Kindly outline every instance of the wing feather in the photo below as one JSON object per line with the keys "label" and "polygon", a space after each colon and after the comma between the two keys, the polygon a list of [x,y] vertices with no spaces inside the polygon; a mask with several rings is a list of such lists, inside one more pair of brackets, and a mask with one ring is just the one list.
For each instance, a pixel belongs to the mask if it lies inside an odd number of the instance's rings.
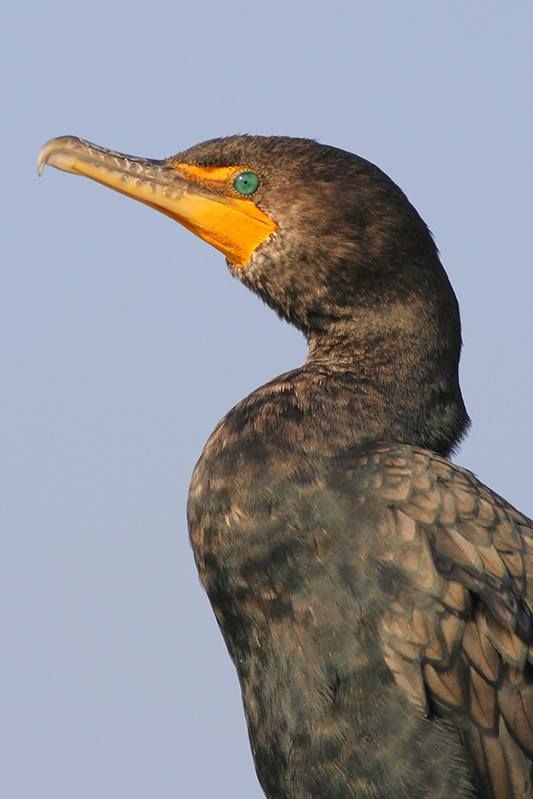
{"label": "wing feather", "polygon": [[378,447],[365,461],[364,471],[371,472],[366,482],[366,501],[382,504],[378,528],[379,578],[385,601],[381,627],[382,653],[396,682],[419,713],[435,712],[455,723],[471,755],[484,794],[491,799],[533,799],[532,775],[533,743],[533,613],[533,522],[487,488],[472,474],[431,453],[403,445]]}

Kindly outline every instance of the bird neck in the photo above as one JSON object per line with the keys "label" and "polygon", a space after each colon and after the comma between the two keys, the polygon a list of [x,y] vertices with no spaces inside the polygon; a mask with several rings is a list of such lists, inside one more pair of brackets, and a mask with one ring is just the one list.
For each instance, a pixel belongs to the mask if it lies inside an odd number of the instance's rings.
{"label": "bird neck", "polygon": [[356,310],[348,320],[340,320],[323,331],[313,332],[308,335],[309,352],[301,373],[301,379],[307,380],[310,392],[318,374],[322,377],[320,396],[326,426],[332,424],[332,412],[336,417],[333,423],[343,425],[347,436],[354,436],[356,441],[379,440],[397,441],[423,447],[447,456],[454,449],[464,434],[469,423],[458,380],[460,333],[458,320],[440,319],[428,314],[419,315],[419,309],[402,306],[376,312],[371,308]]}

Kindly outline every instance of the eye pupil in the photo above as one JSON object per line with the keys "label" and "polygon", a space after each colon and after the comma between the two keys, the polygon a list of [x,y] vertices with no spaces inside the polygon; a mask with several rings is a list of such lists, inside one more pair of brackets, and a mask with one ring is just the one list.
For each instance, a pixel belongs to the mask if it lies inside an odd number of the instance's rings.
{"label": "eye pupil", "polygon": [[248,196],[254,193],[259,188],[260,182],[259,178],[254,172],[244,172],[237,175],[234,180],[233,183],[234,188],[240,193]]}

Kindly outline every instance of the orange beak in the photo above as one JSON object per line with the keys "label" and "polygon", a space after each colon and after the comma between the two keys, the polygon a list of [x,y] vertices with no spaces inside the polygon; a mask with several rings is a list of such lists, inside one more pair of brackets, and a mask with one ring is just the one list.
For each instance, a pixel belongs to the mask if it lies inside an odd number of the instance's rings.
{"label": "orange beak", "polygon": [[74,137],[60,137],[49,141],[40,151],[38,159],[39,175],[47,164],[64,171],[85,176],[154,208],[172,218],[221,251],[234,266],[243,267],[247,265],[255,250],[277,230],[276,222],[251,199],[238,196],[232,186],[233,179],[246,166],[203,167],[179,162],[174,159],[154,160],[135,157],[112,151]]}

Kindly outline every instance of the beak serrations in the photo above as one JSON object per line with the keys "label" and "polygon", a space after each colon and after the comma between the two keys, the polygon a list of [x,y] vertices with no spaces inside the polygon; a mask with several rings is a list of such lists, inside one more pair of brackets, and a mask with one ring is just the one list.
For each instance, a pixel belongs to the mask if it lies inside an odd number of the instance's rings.
{"label": "beak serrations", "polygon": [[161,160],[140,158],[101,147],[83,139],[71,136],[64,136],[52,139],[43,146],[38,154],[37,165],[38,174],[41,175],[47,164],[69,172],[76,159],[113,171],[122,172],[131,176],[138,175],[148,179],[158,179],[158,182],[170,182],[173,175],[164,169],[168,162]]}

